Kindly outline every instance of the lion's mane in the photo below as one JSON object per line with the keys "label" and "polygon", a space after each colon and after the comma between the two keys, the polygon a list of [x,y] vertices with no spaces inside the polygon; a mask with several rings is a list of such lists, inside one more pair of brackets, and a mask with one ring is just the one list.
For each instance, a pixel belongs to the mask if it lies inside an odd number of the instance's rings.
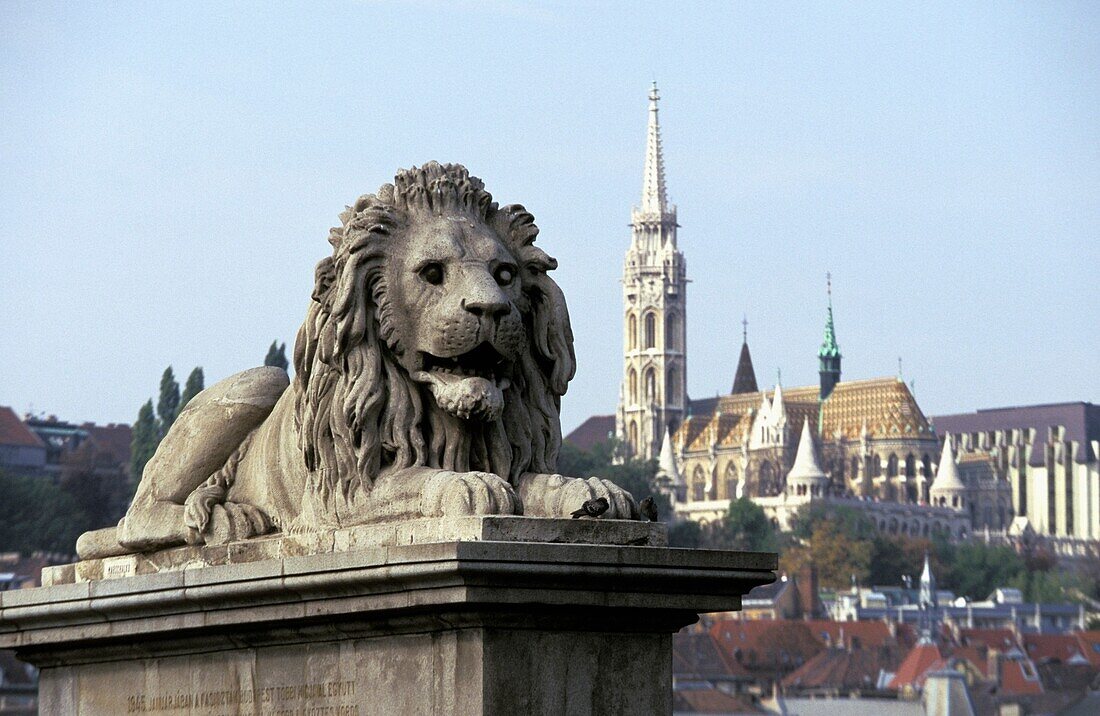
{"label": "lion's mane", "polygon": [[[347,496],[362,487],[369,488],[382,469],[427,466],[460,471],[484,470],[514,481],[523,471],[554,472],[561,441],[559,402],[575,372],[573,339],[562,291],[546,272],[557,268],[557,261],[532,244],[539,233],[532,215],[519,205],[498,206],[479,180],[460,165],[431,163],[397,173],[393,184],[384,184],[376,194],[364,195],[340,215],[342,225],[329,231],[334,254],[318,262],[311,305],[297,336],[294,353],[296,401],[295,422],[313,487],[324,496],[337,489]],[[527,347],[515,367],[501,418],[480,427],[458,425],[458,419],[442,413],[395,359],[404,349],[397,340],[384,271],[394,240],[418,218],[441,214],[464,214],[494,229],[519,264],[522,295],[517,301],[527,333]]]}

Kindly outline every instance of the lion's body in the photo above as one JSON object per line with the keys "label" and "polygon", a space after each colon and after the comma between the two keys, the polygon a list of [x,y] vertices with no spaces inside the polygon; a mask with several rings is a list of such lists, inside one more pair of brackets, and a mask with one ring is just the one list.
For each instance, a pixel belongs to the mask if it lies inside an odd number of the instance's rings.
{"label": "lion's body", "polygon": [[[585,499],[602,495],[612,498],[610,516],[637,517],[632,497],[608,482],[553,476],[560,444],[559,401],[576,369],[565,299],[548,273],[557,263],[533,244],[537,231],[531,216],[520,206],[498,207],[477,179],[460,166],[432,164],[402,172],[376,194],[363,196],[341,216],[342,226],[331,230],[332,256],[318,263],[315,290],[295,346],[293,382],[260,368],[239,374],[193,399],[144,472],[135,501],[120,526],[119,540],[127,549],[150,549],[176,543],[244,538],[273,529],[304,529],[445,514],[517,513],[565,516]],[[247,406],[248,422],[231,423],[233,406],[222,393]],[[203,456],[197,463],[172,458],[176,452]]]}

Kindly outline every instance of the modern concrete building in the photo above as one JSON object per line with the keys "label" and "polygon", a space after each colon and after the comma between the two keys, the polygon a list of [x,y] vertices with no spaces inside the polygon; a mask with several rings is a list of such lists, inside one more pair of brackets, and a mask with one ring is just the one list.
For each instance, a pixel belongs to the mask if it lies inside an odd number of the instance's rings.
{"label": "modern concrete building", "polygon": [[981,410],[975,412],[935,417],[932,422],[937,432],[950,437],[959,456],[959,478],[976,497],[968,506],[975,528],[1020,534],[1027,531],[1051,538],[1063,555],[1079,551],[1100,537],[1100,406],[1084,402],[1075,402]]}

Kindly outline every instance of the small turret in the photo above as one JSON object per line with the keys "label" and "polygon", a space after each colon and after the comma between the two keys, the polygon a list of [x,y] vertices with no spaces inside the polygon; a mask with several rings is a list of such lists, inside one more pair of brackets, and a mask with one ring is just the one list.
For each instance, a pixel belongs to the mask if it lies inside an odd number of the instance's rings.
{"label": "small turret", "polygon": [[929,491],[932,504],[936,506],[947,506],[960,510],[965,509],[967,487],[960,477],[954,456],[952,440],[949,434],[945,439],[943,450],[936,474]]}
{"label": "small turret", "polygon": [[787,476],[787,490],[789,495],[798,496],[823,496],[828,484],[828,477],[821,468],[817,459],[815,445],[808,417],[804,424],[794,463]]}

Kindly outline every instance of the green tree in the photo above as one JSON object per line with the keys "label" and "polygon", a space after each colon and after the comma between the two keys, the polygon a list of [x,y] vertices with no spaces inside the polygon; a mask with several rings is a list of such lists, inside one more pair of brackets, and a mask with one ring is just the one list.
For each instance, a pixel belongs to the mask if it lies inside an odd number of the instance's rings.
{"label": "green tree", "polygon": [[873,523],[863,512],[849,506],[812,503],[800,509],[791,519],[791,535],[800,540],[805,540],[810,538],[819,524],[826,522],[833,523],[837,531],[852,540],[871,541],[876,537],[876,530]]}
{"label": "green tree", "polygon": [[91,527],[87,517],[71,497],[50,479],[38,476],[8,475],[0,472],[0,545],[7,551],[15,551],[25,554],[40,550],[73,554],[77,536]]}
{"label": "green tree", "polygon": [[141,478],[144,468],[155,452],[160,440],[160,432],[154,413],[152,400],[148,400],[140,409],[137,419],[132,427],[132,435],[130,465],[131,480],[136,484]]}
{"label": "green tree", "polygon": [[188,377],[181,397],[180,408],[182,410],[192,398],[204,389],[204,375],[201,367],[195,367]]}
{"label": "green tree", "polygon": [[854,537],[849,528],[841,520],[821,520],[814,525],[809,539],[789,546],[780,553],[780,569],[790,574],[797,574],[810,564],[817,568],[821,587],[842,588],[848,585],[852,576],[862,583],[866,583],[870,575],[873,541]]}
{"label": "green tree", "polygon": [[282,368],[284,370],[288,370],[289,364],[285,352],[286,346],[285,342],[280,345],[277,341],[273,341],[264,360],[264,365]]}
{"label": "green tree", "polygon": [[943,571],[938,579],[943,586],[961,595],[974,599],[983,599],[998,587],[1013,584],[1020,575],[1027,572],[1022,558],[1012,548],[1005,546],[993,546],[975,542],[966,542],[953,547],[940,555],[943,566]]}
{"label": "green tree", "polygon": [[777,547],[777,537],[775,528],[767,517],[763,509],[749,498],[739,498],[731,501],[727,512],[723,519],[712,524],[706,536],[706,546],[715,549],[728,549],[746,551],[775,551]]}
{"label": "green tree", "polygon": [[165,369],[161,379],[159,398],[157,405],[157,412],[159,420],[160,438],[166,434],[177,417],[180,406],[180,386],[176,380],[171,366]]}

